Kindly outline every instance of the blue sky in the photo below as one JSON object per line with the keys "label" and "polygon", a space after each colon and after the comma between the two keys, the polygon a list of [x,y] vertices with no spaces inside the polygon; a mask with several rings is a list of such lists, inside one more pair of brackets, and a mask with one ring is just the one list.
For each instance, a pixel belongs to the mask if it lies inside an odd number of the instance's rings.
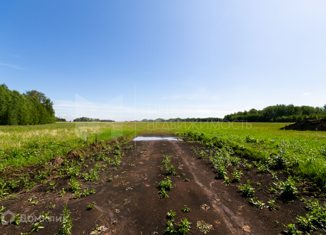
{"label": "blue sky", "polygon": [[54,103],[56,115],[70,120],[78,116],[110,118],[120,121],[148,118],[193,117],[221,117],[231,112],[247,110],[252,108],[261,109],[269,105],[284,104],[323,106],[326,102],[326,1],[252,1],[248,0],[220,1],[167,0],[145,1],[104,0],[94,1],[45,1],[13,0],[0,3],[0,83],[5,83],[10,89],[22,92],[34,89],[45,93]]}

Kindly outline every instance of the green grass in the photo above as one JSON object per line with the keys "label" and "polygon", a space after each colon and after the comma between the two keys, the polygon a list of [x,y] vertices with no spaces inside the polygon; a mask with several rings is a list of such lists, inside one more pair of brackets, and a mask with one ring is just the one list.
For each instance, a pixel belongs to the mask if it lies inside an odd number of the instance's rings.
{"label": "green grass", "polygon": [[71,150],[86,146],[96,141],[105,140],[105,141],[125,135],[130,135],[132,136],[144,133],[190,133],[197,136],[202,143],[218,142],[224,145],[234,147],[240,155],[255,158],[267,158],[271,153],[281,154],[288,160],[297,162],[296,173],[326,182],[326,132],[300,131],[293,131],[279,130],[286,124],[282,123],[183,123],[129,123],[60,123],[44,125],[30,126],[0,126],[0,170],[8,166],[15,167],[27,166],[51,159],[59,155],[64,155]]}
{"label": "green grass", "polygon": [[293,131],[279,130],[286,124],[278,123],[252,123],[247,125],[240,123],[226,123],[215,126],[209,125],[200,127],[199,123],[190,129],[184,128],[179,130],[179,132],[192,134],[195,139],[201,141],[206,144],[210,144],[219,143],[220,147],[226,146],[231,147],[241,156],[257,159],[269,158],[270,154],[280,154],[286,159],[296,165],[292,170],[296,173],[314,180],[318,181],[323,184],[326,182],[326,132],[300,131]]}
{"label": "green grass", "polygon": [[91,143],[102,140],[106,141],[125,135],[135,135],[134,125],[121,123],[57,123],[55,124],[29,126],[0,126],[0,170],[6,167],[19,167],[31,165],[38,163],[42,161],[47,161],[59,155],[66,155],[70,150],[74,150],[80,147],[88,146]]}

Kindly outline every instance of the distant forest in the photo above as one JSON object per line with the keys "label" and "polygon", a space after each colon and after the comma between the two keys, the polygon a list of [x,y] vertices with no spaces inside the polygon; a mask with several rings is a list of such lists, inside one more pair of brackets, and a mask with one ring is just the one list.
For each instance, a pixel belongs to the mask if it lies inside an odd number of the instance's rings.
{"label": "distant forest", "polygon": [[58,117],[55,117],[55,121],[58,122],[66,122],[66,119]]}
{"label": "distant forest", "polygon": [[154,120],[152,119],[144,119],[140,122],[218,122],[223,120],[222,118],[210,117],[206,118],[183,118],[185,119],[179,118],[175,118],[165,119],[159,118]]}
{"label": "distant forest", "polygon": [[311,118],[326,118],[326,104],[322,107],[301,106],[287,105],[279,104],[281,105],[269,106],[261,110],[252,109],[248,111],[239,112],[231,114],[225,116],[223,120],[226,121],[238,121],[259,122],[295,122],[300,121],[304,119]]}
{"label": "distant forest", "polygon": [[35,90],[29,91],[21,95],[18,91],[12,90],[14,91],[9,90],[5,83],[0,86],[0,125],[27,125],[46,124],[55,122],[55,115],[53,107],[53,102],[42,93]]}
{"label": "distant forest", "polygon": [[77,118],[72,121],[75,122],[116,122],[113,120],[102,120],[94,118],[95,119],[86,117],[79,117],[81,118]]}

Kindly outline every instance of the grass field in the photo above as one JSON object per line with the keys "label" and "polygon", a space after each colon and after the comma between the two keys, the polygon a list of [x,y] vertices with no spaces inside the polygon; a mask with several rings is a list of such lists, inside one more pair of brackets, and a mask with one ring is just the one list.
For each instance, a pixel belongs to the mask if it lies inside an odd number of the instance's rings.
{"label": "grass field", "polygon": [[205,133],[206,142],[214,137],[226,144],[241,149],[254,157],[262,158],[273,153],[277,154],[281,153],[286,158],[292,161],[296,161],[298,165],[296,169],[297,172],[306,176],[326,179],[326,132],[298,131],[291,131],[279,130],[286,124],[282,123],[174,123],[129,123],[59,123],[46,125],[30,126],[4,126],[0,127],[0,169],[7,167],[18,167],[31,165],[42,161],[46,161],[58,155],[65,155],[70,151],[97,141],[104,140],[106,141],[124,135],[134,136],[143,133],[183,133],[187,132],[200,134]]}

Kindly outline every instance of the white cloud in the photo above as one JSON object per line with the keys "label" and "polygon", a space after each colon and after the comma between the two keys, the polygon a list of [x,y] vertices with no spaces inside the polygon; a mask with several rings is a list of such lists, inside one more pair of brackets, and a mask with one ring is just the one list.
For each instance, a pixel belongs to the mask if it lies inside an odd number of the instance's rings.
{"label": "white cloud", "polygon": [[21,58],[20,57],[19,55],[9,54],[12,56],[17,58]]}
{"label": "white cloud", "polygon": [[312,93],[308,92],[303,93],[304,96],[310,95]]}
{"label": "white cloud", "polygon": [[19,66],[9,64],[1,63],[0,64],[2,66],[10,67],[15,69],[22,70],[22,68],[18,67]]}

